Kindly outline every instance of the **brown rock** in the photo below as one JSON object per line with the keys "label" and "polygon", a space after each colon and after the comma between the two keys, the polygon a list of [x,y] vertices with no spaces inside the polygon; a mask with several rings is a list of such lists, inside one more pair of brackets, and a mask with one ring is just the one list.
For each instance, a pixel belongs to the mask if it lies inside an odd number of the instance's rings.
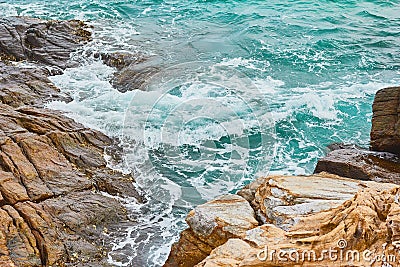
{"label": "brown rock", "polygon": [[[109,266],[105,257],[111,245],[108,234],[104,234],[104,228],[117,229],[119,225],[128,222],[126,211],[120,202],[98,191],[140,198],[133,184],[133,177],[107,169],[103,154],[106,148],[115,145],[115,141],[101,133],[87,128],[59,112],[42,108],[44,104],[51,100],[69,100],[50,81],[47,76],[58,72],[59,68],[71,67],[74,63],[69,61],[69,56],[81,43],[91,39],[86,24],[76,21],[48,21],[26,18],[8,18],[0,20],[0,266]],[[53,67],[54,69],[25,67],[9,62],[11,60],[28,60]]]}
{"label": "brown rock", "polygon": [[[396,185],[387,183],[379,183],[368,181],[360,181],[344,178],[339,176],[326,173],[309,176],[287,176],[279,175],[260,178],[246,187],[244,191],[252,189],[252,198],[245,197],[251,204],[261,222],[275,225],[283,229],[288,229],[297,221],[299,216],[307,215],[331,209],[338,206],[347,200],[352,198],[359,190],[366,188],[373,188],[379,190],[384,190],[396,187]],[[239,196],[243,194],[243,190],[238,192]]]}
{"label": "brown rock", "polygon": [[16,113],[11,113],[17,123],[26,129],[26,131],[32,132],[41,135],[49,134],[53,131],[67,131],[69,132],[82,130],[86,130],[84,126],[78,123],[71,119],[67,118],[63,115],[60,112],[41,108],[40,109],[36,108],[25,107],[16,109]]}
{"label": "brown rock", "polygon": [[5,203],[13,205],[17,203],[17,202],[21,202],[29,200],[29,197],[24,187],[19,183],[15,180],[14,176],[10,173],[0,171],[0,189],[3,199],[4,197]]}
{"label": "brown rock", "polygon": [[29,196],[33,201],[42,200],[54,195],[44,182],[40,179],[39,175],[36,170],[32,163],[26,158],[19,146],[15,143],[8,137],[6,141],[1,147],[1,151],[0,156],[4,158],[1,165],[8,171],[12,172],[14,176],[18,178],[25,187]]}
{"label": "brown rock", "polygon": [[36,240],[38,248],[40,252],[42,264],[47,266],[62,262],[66,259],[66,252],[62,242],[59,238],[56,228],[53,224],[52,219],[49,214],[41,209],[40,205],[29,202],[25,202],[23,203],[19,203],[15,205],[16,210],[20,213],[22,218],[27,222]]}
{"label": "brown rock", "polygon": [[102,230],[103,226],[120,221],[125,220],[125,210],[120,208],[120,204],[117,200],[106,198],[99,194],[89,191],[85,191],[81,192],[73,192],[60,198],[52,198],[41,202],[41,206],[50,214],[55,215],[56,218],[62,222],[63,226],[75,232],[83,232],[87,229],[93,229],[93,225],[97,226]]}
{"label": "brown rock", "polygon": [[[397,185],[358,181],[321,173],[319,177],[314,175],[307,181],[308,177],[295,177],[275,176],[259,179],[256,183],[259,187],[253,191],[252,186],[248,186],[246,193],[255,192],[252,201],[258,203],[260,208],[269,206],[271,194],[282,202],[288,202],[279,204],[274,212],[281,211],[279,207],[296,207],[322,198],[337,205],[322,205],[323,209],[309,210],[305,213],[296,208],[291,210],[290,214],[278,215],[285,217],[289,216],[295,219],[292,224],[283,229],[274,224],[269,223],[247,230],[244,237],[231,238],[223,244],[217,247],[202,261],[195,266],[201,267],[218,266],[239,266],[243,267],[266,266],[382,266],[382,261],[371,261],[374,256],[385,255],[393,255],[398,256],[397,251],[399,244],[399,223],[400,209],[398,197],[400,193],[400,189]],[[336,251],[331,257],[327,254],[329,250]],[[387,258],[388,263],[397,264],[397,262],[392,262]],[[319,185],[317,177],[322,180]],[[340,258],[340,250],[343,256]]]}
{"label": "brown rock", "polygon": [[56,195],[64,194],[70,191],[89,189],[91,186],[91,182],[85,177],[74,171],[70,162],[66,159],[64,155],[60,153],[51,145],[51,141],[45,136],[33,136],[18,140],[18,144],[22,149],[29,160],[34,166],[40,176],[52,192]]}
{"label": "brown rock", "polygon": [[109,53],[105,54],[97,55],[97,59],[99,56],[103,62],[107,65],[111,67],[113,67],[120,71],[121,70],[126,67],[127,67],[132,64],[137,64],[141,62],[145,61],[145,57],[141,55],[136,55],[128,53],[120,52],[115,52],[113,53]]}
{"label": "brown rock", "polygon": [[85,167],[89,166],[98,168],[99,167],[105,167],[106,163],[100,149],[89,144],[85,138],[84,134],[77,132],[67,132],[53,131],[48,136],[56,146],[58,150],[62,152],[68,159],[71,162],[80,167]]}
{"label": "brown rock", "polygon": [[252,247],[246,242],[240,239],[231,238],[224,244],[214,249],[207,258],[200,263],[195,266],[202,267],[212,267],[210,266],[218,267],[216,266],[225,267],[230,266],[234,267],[239,266],[240,262],[245,259],[248,255],[251,250],[252,252]]}
{"label": "brown rock", "polygon": [[362,180],[370,180],[380,182],[388,182],[398,184],[400,184],[400,159],[395,155],[383,152],[374,152],[358,149],[339,149],[331,152],[326,156],[318,161],[315,171],[315,173],[323,172],[327,172],[345,177]]}
{"label": "brown rock", "polygon": [[172,245],[171,251],[167,260],[164,265],[165,267],[184,266],[193,266],[200,262],[200,261],[208,256],[215,247],[205,242],[198,238],[194,232],[190,229],[186,229],[180,234],[180,238],[178,242]]}
{"label": "brown rock", "polygon": [[246,231],[257,226],[258,222],[256,221],[254,212],[248,202],[242,197],[235,195],[225,195],[197,207],[189,213],[186,220],[190,228],[182,233],[181,238],[178,243],[175,243],[167,261],[164,266],[192,266],[198,263],[211,252],[211,250],[223,244],[230,238],[243,237],[246,235]]}
{"label": "brown rock", "polygon": [[400,87],[392,87],[379,90],[376,94],[373,105],[373,111],[371,135],[371,142],[370,144],[371,150],[378,151],[384,151],[394,153],[400,155]]}
{"label": "brown rock", "polygon": [[[0,167],[4,171],[0,173],[0,203],[13,205],[37,241],[31,246],[36,249],[38,265],[31,263],[27,257],[33,257],[26,251],[22,242],[14,243],[19,254],[19,258],[12,258],[10,238],[5,234],[6,246],[3,259],[4,265],[11,263],[17,266],[25,266],[21,262],[28,262],[31,266],[35,266],[70,263],[74,266],[108,266],[105,256],[110,243],[104,243],[109,237],[103,234],[103,228],[117,229],[116,225],[127,221],[125,209],[115,200],[95,192],[97,190],[117,195],[118,194],[140,198],[134,186],[132,177],[107,169],[103,154],[105,148],[113,144],[113,140],[96,131],[90,130],[55,111],[36,108],[14,108],[0,103],[0,119],[7,122],[0,126]],[[38,204],[29,203],[36,200]]]}
{"label": "brown rock", "polygon": [[129,174],[125,175],[111,170],[104,170],[100,171],[94,170],[95,171],[90,170],[86,173],[91,176],[91,178],[95,184],[96,188],[100,191],[106,192],[112,195],[116,196],[121,195],[119,196],[124,196],[133,197],[137,199],[141,202],[145,200],[142,195],[138,193],[137,189],[133,185],[134,181],[133,177]]}
{"label": "brown rock", "polygon": [[[0,209],[0,231],[2,234],[0,240],[4,237],[5,246],[0,249],[2,251],[2,255],[7,255],[10,259],[11,262],[15,262],[16,266],[41,266],[40,254],[38,250],[36,240],[29,226],[15,209],[12,206],[6,205]],[[14,241],[12,243],[8,240]],[[0,243],[4,243],[1,240]]]}
{"label": "brown rock", "polygon": [[37,69],[16,66],[0,61],[0,102],[14,107],[18,107],[22,105],[36,105],[38,106],[48,102],[53,99],[69,101],[71,98],[61,93],[59,89],[54,86],[47,77],[50,73],[46,68],[35,68]]}

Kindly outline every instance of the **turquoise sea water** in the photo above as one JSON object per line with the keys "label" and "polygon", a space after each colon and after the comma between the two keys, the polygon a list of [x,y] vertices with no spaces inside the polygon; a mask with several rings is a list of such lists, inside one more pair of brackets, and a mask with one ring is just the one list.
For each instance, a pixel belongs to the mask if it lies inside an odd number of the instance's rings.
{"label": "turquoise sea water", "polygon": [[[130,209],[135,226],[122,230],[109,257],[111,263],[121,266],[159,266],[165,261],[171,242],[177,239],[179,230],[186,228],[183,218],[190,208],[220,194],[234,191],[257,176],[270,173],[311,174],[318,159],[326,153],[326,145],[335,142],[354,143],[368,147],[373,96],[378,89],[400,83],[400,1],[327,1],[220,1],[216,0],[192,1],[82,1],[0,1],[0,11],[3,16],[23,15],[51,19],[80,19],[89,21],[93,26],[94,41],[72,56],[81,59],[82,65],[52,79],[60,88],[73,96],[74,101],[70,103],[53,102],[48,107],[66,111],[70,116],[87,125],[98,129],[112,136],[120,137],[125,151],[125,162],[117,164],[110,162],[111,167],[134,173],[140,188],[148,195],[148,202],[143,205],[131,200],[123,200]],[[159,69],[155,77],[149,77],[145,92],[135,89],[125,93],[117,92],[108,81],[115,70],[90,57],[95,52],[116,52],[139,53],[152,59],[147,64]]]}

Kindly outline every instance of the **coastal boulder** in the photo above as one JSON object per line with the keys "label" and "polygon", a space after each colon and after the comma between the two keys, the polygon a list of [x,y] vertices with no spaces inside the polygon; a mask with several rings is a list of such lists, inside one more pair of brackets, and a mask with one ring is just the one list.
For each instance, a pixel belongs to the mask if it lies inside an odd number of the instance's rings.
{"label": "coastal boulder", "polygon": [[373,111],[371,137],[370,149],[374,151],[385,151],[400,155],[400,87],[392,87],[379,90],[376,94],[373,105]]}
{"label": "coastal boulder", "polygon": [[193,266],[203,259],[215,248],[223,244],[231,238],[245,237],[247,230],[254,228],[258,226],[258,222],[255,218],[254,211],[245,199],[237,195],[224,195],[197,207],[188,214],[186,220],[190,228],[181,233],[181,237],[178,243],[174,244],[170,255],[164,266],[176,266],[185,267]]}
{"label": "coastal boulder", "polygon": [[327,172],[350,178],[364,180],[370,180],[380,182],[387,182],[400,184],[400,87],[391,87],[379,90],[376,94],[373,105],[372,128],[370,134],[371,139],[369,151],[354,145],[348,145],[334,144],[330,146],[333,151],[329,152],[326,156],[319,160],[315,169],[314,173]]}
{"label": "coastal boulder", "polygon": [[326,173],[315,174],[317,175],[305,176],[290,176],[278,175],[259,178],[237,193],[243,196],[250,202],[258,217],[259,221],[265,224],[272,224],[282,229],[288,229],[296,223],[299,217],[316,213],[332,209],[340,205],[347,200],[351,199],[359,190],[366,188],[373,188],[379,190],[384,190],[396,187],[395,185],[387,183],[379,183],[367,181],[360,181],[344,178],[339,176]]}
{"label": "coastal boulder", "polygon": [[[170,256],[175,258],[174,262],[167,262],[166,266],[187,266],[208,267],[212,266],[231,267],[297,266],[363,266],[370,265],[374,255],[395,255],[398,244],[399,234],[400,207],[398,201],[400,187],[392,184],[353,180],[326,173],[316,175],[308,176],[286,176],[278,175],[260,178],[247,186],[239,192],[251,205],[258,217],[259,223],[238,235],[229,237],[223,242],[216,242],[212,235],[207,235],[210,220],[195,220],[200,225],[189,224],[190,228],[182,234],[180,241],[173,246]],[[181,264],[191,260],[190,256],[203,248],[193,241],[201,239],[202,244],[208,244],[213,250],[202,250],[203,259],[197,265],[193,260],[187,265]],[[221,202],[218,209],[223,214],[236,213],[232,207]],[[324,255],[329,249],[337,252],[331,257]],[[196,233],[188,236],[197,238],[188,239],[184,233]],[[188,217],[195,216],[195,209]],[[193,254],[183,254],[184,250]],[[340,250],[344,256],[339,258]],[[361,256],[366,252],[368,257]],[[201,206],[207,206],[212,201]]]}
{"label": "coastal boulder", "polygon": [[[198,266],[263,266],[263,262],[254,261],[254,256],[266,245],[272,244],[277,247],[289,245],[295,248],[302,248],[301,244],[297,244],[295,240],[308,237],[313,238],[318,235],[319,223],[323,226],[323,221],[338,216],[339,210],[348,208],[356,200],[361,202],[365,200],[357,199],[357,193],[365,198],[370,198],[381,192],[391,192],[386,194],[394,196],[391,190],[396,190],[398,186],[390,184],[353,180],[326,173],[316,175],[308,176],[286,176],[278,175],[260,178],[250,184],[238,193],[243,197],[235,196],[229,196],[230,201],[224,196],[199,206],[189,213],[187,221],[190,228],[182,232],[180,239],[173,247],[165,266],[193,266],[198,263]],[[370,226],[367,223],[359,226],[368,230]],[[332,235],[335,233],[330,233],[329,240],[328,245],[333,242]],[[324,229],[327,233],[337,227],[332,224],[332,229]],[[373,216],[377,217],[382,216],[374,210]],[[350,223],[348,227],[358,227],[357,221],[354,226]],[[363,190],[369,191],[368,195],[363,195]],[[343,232],[349,239],[350,233]],[[247,265],[242,265],[250,260],[251,264]],[[276,261],[271,265],[266,266],[277,266]],[[340,221],[331,221],[339,225]],[[342,224],[339,231],[344,231]],[[313,243],[305,243],[309,247]],[[356,211],[352,216],[358,216]],[[385,201],[379,197],[379,201]],[[376,222],[367,221],[372,224]],[[252,210],[248,210],[251,205]]]}
{"label": "coastal boulder", "polygon": [[113,52],[115,53],[99,54],[94,56],[101,59],[105,64],[116,69],[116,71],[110,81],[114,88],[121,92],[125,92],[130,91],[137,89],[144,90],[146,89],[146,84],[151,80],[152,76],[159,72],[159,67],[162,63],[158,57],[154,56],[149,57],[142,54],[134,54],[123,52]]}
{"label": "coastal boulder", "polygon": [[248,236],[243,239],[232,239],[212,251],[209,256],[195,266],[197,267],[216,266],[233,267],[239,266],[243,267],[296,266],[395,266],[397,262],[399,244],[398,235],[392,233],[398,233],[400,216],[398,198],[400,189],[396,187],[389,190],[382,191],[368,188],[360,191],[351,198],[335,208],[300,217],[296,223],[288,230],[279,229],[274,225],[266,224],[250,230]]}

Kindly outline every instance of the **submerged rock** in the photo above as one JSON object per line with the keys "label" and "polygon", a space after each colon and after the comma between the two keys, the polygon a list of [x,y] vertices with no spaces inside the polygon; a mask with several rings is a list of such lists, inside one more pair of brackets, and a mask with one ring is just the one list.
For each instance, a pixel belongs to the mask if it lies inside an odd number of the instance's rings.
{"label": "submerged rock", "polygon": [[116,68],[117,71],[114,74],[111,83],[118,91],[123,92],[131,91],[137,89],[144,90],[146,89],[146,85],[151,79],[151,77],[159,71],[160,62],[159,58],[154,56],[150,57],[143,55],[139,54],[135,54],[125,53],[115,52],[117,53],[110,53],[106,54],[98,55],[103,61],[107,65]]}

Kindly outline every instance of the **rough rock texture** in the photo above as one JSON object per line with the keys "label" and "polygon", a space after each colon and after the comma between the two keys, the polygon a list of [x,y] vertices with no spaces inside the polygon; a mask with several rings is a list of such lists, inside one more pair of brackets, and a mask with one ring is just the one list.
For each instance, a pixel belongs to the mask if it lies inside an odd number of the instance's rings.
{"label": "rough rock texture", "polygon": [[[399,205],[398,200],[399,188],[385,191],[379,191],[372,189],[367,189],[360,191],[351,199],[336,208],[301,218],[290,230],[285,231],[271,224],[266,224],[251,230],[248,237],[240,240],[236,239],[213,251],[210,256],[196,266],[273,266],[396,266],[398,262],[399,222]],[[382,260],[382,255],[386,256],[386,265]],[[246,251],[235,249],[240,247]]]}
{"label": "rough rock texture", "polygon": [[[265,222],[246,231],[245,236],[239,235],[230,238],[224,242],[215,243],[215,247],[207,257],[195,266],[330,266],[366,266],[372,263],[362,256],[364,250],[370,250],[369,258],[385,253],[398,255],[396,250],[399,240],[400,207],[398,201],[400,194],[399,187],[395,185],[372,182],[357,181],[323,173],[309,177],[279,176],[260,178],[245,188],[240,194],[250,201],[257,212],[264,216]],[[196,244],[190,247],[190,239],[184,240],[180,240],[174,247],[171,254],[183,248],[196,248]],[[352,249],[361,252],[360,260],[350,258],[354,255]],[[333,259],[323,250],[337,250]],[[182,263],[189,259],[191,255],[180,254]],[[201,241],[212,246],[214,239],[206,238]],[[339,257],[339,251],[343,251],[343,258]],[[316,254],[316,260],[312,255],[313,250]],[[232,210],[229,206],[221,209]],[[176,264],[175,266],[190,266]],[[285,222],[291,222],[282,224],[278,221]]]}
{"label": "rough rock texture", "polygon": [[393,154],[385,152],[374,152],[356,148],[349,148],[345,149],[341,149],[335,150],[329,153],[323,158],[318,161],[315,171],[315,173],[323,172],[327,172],[350,178],[364,180],[370,180],[380,182],[388,182],[398,184],[400,184],[400,158]]}
{"label": "rough rock texture", "polygon": [[164,266],[193,266],[203,259],[215,248],[223,244],[231,238],[243,237],[246,235],[246,231],[258,226],[253,209],[245,199],[237,195],[224,195],[197,207],[189,213],[186,220],[190,228],[182,232],[181,237],[178,243],[174,244],[172,251],[167,261]]}
{"label": "rough rock texture", "polygon": [[56,111],[44,109],[42,104],[55,99],[67,99],[46,77],[51,74],[47,67],[23,67],[11,60],[30,60],[42,65],[50,65],[62,68],[70,65],[69,54],[78,47],[80,42],[89,40],[90,36],[84,23],[76,21],[63,22],[55,21],[45,21],[27,18],[9,18],[0,20],[0,51],[1,55],[0,68],[0,139],[0,266],[107,266],[106,254],[109,247],[108,236],[105,230],[127,221],[126,212],[121,203],[105,194],[130,196],[140,198],[132,183],[132,177],[117,173],[107,168],[103,155],[105,149],[115,142],[100,132],[89,129]]}
{"label": "rough rock texture", "polygon": [[51,74],[49,70],[45,68],[37,68],[33,69],[30,67],[18,67],[8,62],[0,62],[0,99],[1,103],[14,107],[19,107],[24,105],[33,106],[40,106],[52,100],[68,101],[70,98],[68,96],[61,94],[59,89],[53,85],[47,77]]}
{"label": "rough rock texture", "polygon": [[9,60],[16,61],[27,60],[39,62],[45,64],[62,68],[73,66],[73,62],[69,61],[70,53],[77,49],[82,43],[90,40],[92,34],[87,30],[88,26],[81,21],[46,21],[38,19],[25,17],[9,17],[0,19],[0,60]]}
{"label": "rough rock texture", "polygon": [[392,87],[383,89],[377,92],[373,104],[373,113],[371,135],[370,133],[371,138],[370,149],[376,151],[385,151],[394,153],[400,155],[400,87]]}
{"label": "rough rock texture", "polygon": [[379,183],[368,181],[360,181],[344,178],[339,176],[326,173],[323,173],[310,176],[272,176],[260,178],[248,185],[237,193],[250,202],[258,217],[260,223],[271,223],[283,229],[288,229],[297,221],[297,217],[331,209],[341,204],[345,201],[352,198],[358,191],[364,188],[371,188],[379,190],[392,189],[395,185],[388,183]]}

